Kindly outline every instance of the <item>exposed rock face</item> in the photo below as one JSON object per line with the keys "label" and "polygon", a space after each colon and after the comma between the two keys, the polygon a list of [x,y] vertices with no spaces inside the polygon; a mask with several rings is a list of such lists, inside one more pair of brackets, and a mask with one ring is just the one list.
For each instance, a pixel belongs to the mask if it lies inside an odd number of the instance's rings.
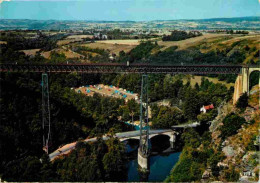
{"label": "exposed rock face", "polygon": [[229,102],[223,101],[219,107],[218,108],[218,114],[215,119],[211,122],[211,126],[209,128],[211,132],[214,132],[219,126],[223,125],[222,122],[226,115],[230,113],[233,109],[233,105]]}
{"label": "exposed rock face", "polygon": [[[259,97],[260,93],[259,86],[254,86],[250,92],[248,103],[249,106],[243,111],[239,110],[229,102],[224,104],[219,109],[218,115],[212,122],[210,128],[211,133],[212,131],[212,143],[214,148],[221,151],[225,154],[225,158],[219,162],[218,162],[217,166],[221,168],[220,174],[217,179],[226,182],[226,173],[231,171],[233,167],[240,175],[240,180],[246,180],[246,182],[252,182],[258,180],[257,172],[259,172],[259,168],[257,152],[253,149],[252,144],[258,134],[260,122]],[[222,122],[226,115],[232,112],[242,117],[244,117],[247,123],[243,124],[236,134],[233,135],[224,139],[220,139],[221,133],[220,128],[223,124]],[[242,90],[242,78],[238,76],[236,83],[234,97],[234,99],[236,95],[238,99]],[[203,182],[210,180],[211,176],[207,178],[209,174],[205,171],[202,178]],[[244,179],[245,177],[250,178],[250,181],[248,179]]]}
{"label": "exposed rock face", "polygon": [[234,156],[234,151],[233,147],[229,146],[225,146],[222,150],[227,157],[231,157]]}
{"label": "exposed rock face", "polygon": [[202,177],[204,179],[206,179],[210,177],[210,172],[206,170],[203,174]]}
{"label": "exposed rock face", "polygon": [[244,117],[247,122],[248,122],[253,119],[252,117],[254,116],[252,116],[254,113],[255,109],[251,107],[247,107],[244,113]]}
{"label": "exposed rock face", "polygon": [[234,88],[233,103],[233,105],[235,105],[237,101],[243,92],[242,86],[243,86],[242,80],[242,76],[240,75],[239,75],[238,76],[235,83]]}

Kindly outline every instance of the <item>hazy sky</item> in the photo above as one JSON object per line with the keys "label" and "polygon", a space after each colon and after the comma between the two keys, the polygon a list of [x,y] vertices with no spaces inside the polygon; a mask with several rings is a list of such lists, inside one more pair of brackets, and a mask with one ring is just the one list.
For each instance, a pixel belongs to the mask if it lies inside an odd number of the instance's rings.
{"label": "hazy sky", "polygon": [[202,19],[207,18],[230,17],[255,16],[260,16],[260,0],[80,0],[76,1],[70,0],[19,0],[6,1],[0,0],[0,15],[1,19],[38,19],[45,20],[49,19],[64,20],[132,20],[136,21],[147,20],[162,20],[185,19]]}

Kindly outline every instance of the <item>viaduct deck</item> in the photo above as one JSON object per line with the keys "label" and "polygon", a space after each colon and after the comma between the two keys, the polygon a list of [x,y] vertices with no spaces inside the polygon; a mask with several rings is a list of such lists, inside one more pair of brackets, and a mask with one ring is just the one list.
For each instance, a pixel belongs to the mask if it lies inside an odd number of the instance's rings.
{"label": "viaduct deck", "polygon": [[187,74],[240,74],[243,66],[237,65],[161,65],[139,64],[133,64],[129,65],[117,63],[97,63],[95,64],[0,64],[0,72],[37,72],[44,73],[42,72],[53,73],[68,73],[72,72],[87,73],[147,73],[145,74],[153,73],[163,73],[176,74],[180,73]]}

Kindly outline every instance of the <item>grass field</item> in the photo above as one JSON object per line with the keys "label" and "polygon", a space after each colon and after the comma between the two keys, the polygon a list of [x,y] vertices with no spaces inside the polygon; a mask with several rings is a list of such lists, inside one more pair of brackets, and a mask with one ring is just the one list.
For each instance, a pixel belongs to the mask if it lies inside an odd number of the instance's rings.
{"label": "grass field", "polygon": [[194,46],[198,45],[198,44],[209,40],[215,38],[213,39],[225,36],[228,36],[225,34],[205,34],[203,35],[198,37],[186,39],[187,40],[175,41],[158,41],[158,44],[164,47],[160,50],[162,51],[172,46],[178,46],[178,49],[181,50]]}
{"label": "grass field", "polygon": [[[214,84],[219,83],[224,85],[228,88],[231,88],[229,87],[234,86],[234,83],[228,83],[224,81],[220,81],[216,78],[205,77],[205,79],[207,79],[211,82],[216,83]],[[197,82],[200,86],[201,84],[201,80],[203,76],[193,76],[188,78],[190,78],[190,83],[193,88]],[[189,79],[187,78],[189,77],[186,78],[183,80],[184,82],[185,85]]]}
{"label": "grass field", "polygon": [[59,40],[57,43],[57,45],[62,46],[62,45],[66,45],[77,41],[73,40]]}
{"label": "grass field", "polygon": [[251,35],[247,36],[239,35],[226,35],[228,36],[214,40],[210,40],[201,44],[200,45],[201,49],[199,49],[203,52],[207,52],[216,49],[222,50],[228,47],[228,46],[232,46],[233,43],[239,42],[238,46],[243,46],[248,45],[252,47],[255,46],[259,51],[260,47],[260,35]]}
{"label": "grass field", "polygon": [[31,56],[35,56],[37,54],[35,53],[41,50],[39,49],[31,49],[29,50],[21,50],[21,52],[23,52],[27,55]]}
{"label": "grass field", "polygon": [[106,40],[96,41],[99,43],[111,44],[126,45],[131,45],[135,46],[139,45],[142,40],[143,39],[127,39],[125,40]]}
{"label": "grass field", "polygon": [[[61,49],[63,48],[59,48],[57,49],[51,50],[54,51],[60,54],[63,53],[64,53],[67,58],[84,58],[84,56],[75,52],[72,51],[68,49],[69,50]],[[42,52],[41,55],[46,58],[49,59],[50,57],[51,51],[47,51],[49,52]]]}
{"label": "grass field", "polygon": [[72,35],[70,36],[69,36],[66,38],[62,40],[60,40],[56,43],[60,46],[65,45],[72,43],[78,42],[83,40],[85,38],[91,38],[94,36],[92,35]]}
{"label": "grass field", "polygon": [[[231,55],[233,51],[243,49],[247,44],[251,48],[255,47],[255,51],[247,52],[246,54],[246,58],[244,62],[245,63],[252,61],[257,62],[257,58],[255,56],[258,50],[260,50],[260,35],[241,35],[235,34],[231,35],[227,34],[216,34],[204,33],[204,35],[197,37],[179,41],[163,41],[156,39],[149,39],[152,41],[158,40],[157,42],[161,48],[157,48],[151,51],[152,54],[156,53],[159,51],[163,51],[170,47],[174,46],[178,46],[178,50],[190,49],[191,48],[199,49],[202,53],[206,53],[210,51],[217,50],[217,49],[221,51],[225,50],[229,47],[234,48],[230,53]],[[65,54],[69,58],[80,58],[81,55],[70,50],[69,51],[63,51],[65,50],[63,45],[82,46],[88,47],[94,49],[98,48],[99,49],[103,49],[115,54],[118,56],[120,51],[129,52],[138,45],[139,45],[141,41],[148,41],[140,39],[133,40],[135,39],[121,40],[103,40],[97,41],[93,43],[82,43],[78,42],[85,38],[92,37],[92,35],[72,35],[63,40],[58,41],[58,44]],[[49,57],[48,53],[43,54],[45,57]],[[96,54],[89,53],[93,55],[91,56],[96,56]]]}
{"label": "grass field", "polygon": [[99,41],[98,42],[86,44],[80,44],[77,46],[84,46],[95,49],[96,48],[107,50],[109,50],[110,53],[116,53],[114,54],[119,55],[119,52],[123,50],[123,51],[127,53],[128,52],[135,47],[135,45],[119,44],[104,43]]}
{"label": "grass field", "polygon": [[7,44],[7,42],[5,41],[0,41],[0,44]]}
{"label": "grass field", "polygon": [[65,39],[80,39],[89,38],[93,38],[93,35],[72,35],[70,36],[69,36]]}

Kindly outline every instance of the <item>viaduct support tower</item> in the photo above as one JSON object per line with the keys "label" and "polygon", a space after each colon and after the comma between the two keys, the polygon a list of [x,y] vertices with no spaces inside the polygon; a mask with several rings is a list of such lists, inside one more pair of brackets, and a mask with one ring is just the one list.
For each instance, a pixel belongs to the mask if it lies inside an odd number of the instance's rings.
{"label": "viaduct support tower", "polygon": [[140,105],[140,142],[138,152],[138,163],[139,167],[142,172],[149,172],[149,155],[150,151],[149,142],[149,136],[148,109],[148,76],[146,75],[142,75],[142,84],[141,88]]}
{"label": "viaduct support tower", "polygon": [[51,135],[50,113],[49,98],[49,90],[48,79],[48,75],[47,73],[43,73],[42,76],[42,121],[43,139],[43,149],[48,155],[49,150]]}
{"label": "viaduct support tower", "polygon": [[[247,93],[249,96],[249,86],[250,74],[255,71],[256,71],[260,72],[260,67],[243,67],[240,74],[238,76],[235,83],[233,99],[233,104],[237,104],[236,103],[241,95],[244,93]],[[260,82],[260,79],[259,80]]]}

